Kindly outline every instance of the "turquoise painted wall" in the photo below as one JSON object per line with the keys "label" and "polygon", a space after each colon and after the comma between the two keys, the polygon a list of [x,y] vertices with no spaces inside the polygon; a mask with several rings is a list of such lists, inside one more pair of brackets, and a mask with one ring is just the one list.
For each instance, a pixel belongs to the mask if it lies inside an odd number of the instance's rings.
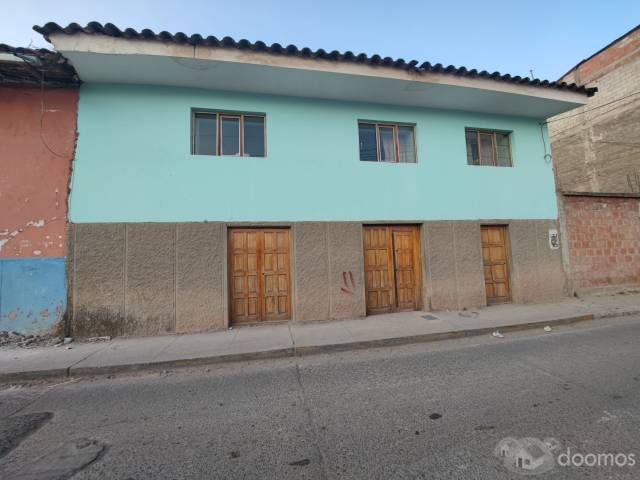
{"label": "turquoise painted wall", "polygon": [[[69,218],[74,222],[241,221],[495,219],[548,219],[557,217],[552,166],[544,161],[544,149],[538,122],[531,119],[449,111],[176,88],[141,86],[86,84],[81,87],[78,122],[79,136],[74,166]],[[191,107],[267,113],[267,158],[211,157],[190,155],[190,108]],[[386,164],[359,161],[357,119],[366,119],[415,123],[418,148],[418,164]],[[514,168],[467,166],[464,127],[478,127],[512,130]]]}

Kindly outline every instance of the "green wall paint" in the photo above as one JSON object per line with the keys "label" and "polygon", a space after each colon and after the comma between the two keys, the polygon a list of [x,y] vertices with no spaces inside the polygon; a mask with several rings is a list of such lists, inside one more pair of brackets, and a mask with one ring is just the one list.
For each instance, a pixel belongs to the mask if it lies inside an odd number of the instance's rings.
{"label": "green wall paint", "polygon": [[[540,128],[536,120],[462,112],[340,102],[164,87],[87,84],[81,87],[78,123],[79,134],[70,201],[70,218],[72,222],[239,221],[503,219],[541,219],[557,217],[552,166],[545,162]],[[192,156],[190,152],[190,108],[265,112],[267,116],[267,158],[249,158]],[[367,119],[416,123],[418,164],[380,164],[359,161],[357,119]],[[514,168],[467,166],[464,126],[512,130]]]}

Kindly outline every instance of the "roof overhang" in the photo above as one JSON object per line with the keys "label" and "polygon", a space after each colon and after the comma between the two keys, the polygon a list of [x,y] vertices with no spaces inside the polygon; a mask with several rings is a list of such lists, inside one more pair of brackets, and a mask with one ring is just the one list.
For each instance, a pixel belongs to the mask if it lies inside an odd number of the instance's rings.
{"label": "roof overhang", "polygon": [[48,39],[76,70],[81,80],[87,82],[159,85],[260,93],[349,101],[371,102],[407,106],[458,110],[529,117],[544,119],[586,104],[588,96],[583,92],[512,83],[490,79],[423,71],[418,72],[386,66],[344,62],[325,59],[281,55],[270,52],[177,43],[166,41],[123,38],[99,34],[53,32]]}
{"label": "roof overhang", "polygon": [[39,87],[45,86],[50,87],[73,87],[79,85],[79,81],[74,70],[59,53],[44,49],[34,49],[14,47],[0,43],[0,85]]}

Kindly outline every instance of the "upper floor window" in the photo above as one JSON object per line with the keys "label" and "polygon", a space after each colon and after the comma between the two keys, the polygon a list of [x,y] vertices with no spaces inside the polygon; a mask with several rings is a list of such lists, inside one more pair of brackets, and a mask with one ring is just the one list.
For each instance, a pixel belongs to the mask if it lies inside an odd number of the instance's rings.
{"label": "upper floor window", "polygon": [[408,163],[416,163],[416,155],[415,134],[413,125],[409,125],[369,122],[362,121],[358,123],[359,131],[359,149],[361,161],[393,162]]}
{"label": "upper floor window", "polygon": [[192,154],[199,155],[215,155],[261,157],[265,157],[265,117],[262,115],[219,112],[194,112],[192,124]]}
{"label": "upper floor window", "polygon": [[481,165],[511,167],[512,165],[510,138],[509,132],[466,128],[465,133],[466,141],[467,161],[469,165]]}

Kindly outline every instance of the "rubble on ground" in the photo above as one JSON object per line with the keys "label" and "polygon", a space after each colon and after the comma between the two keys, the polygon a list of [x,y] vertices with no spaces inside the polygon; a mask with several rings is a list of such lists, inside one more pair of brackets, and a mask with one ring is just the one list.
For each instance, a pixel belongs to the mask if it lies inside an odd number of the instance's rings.
{"label": "rubble on ground", "polygon": [[0,331],[0,348],[7,347],[32,348],[37,347],[50,346],[59,344],[61,342],[60,338],[47,334],[31,334],[21,333],[14,331]]}

